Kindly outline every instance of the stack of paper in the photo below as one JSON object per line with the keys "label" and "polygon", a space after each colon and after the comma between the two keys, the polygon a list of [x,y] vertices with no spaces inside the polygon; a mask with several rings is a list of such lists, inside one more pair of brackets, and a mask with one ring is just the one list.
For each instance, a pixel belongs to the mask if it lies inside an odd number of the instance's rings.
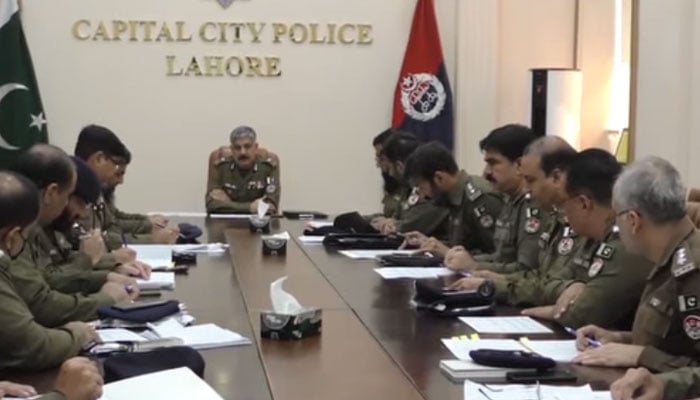
{"label": "stack of paper", "polygon": [[325,238],[325,236],[300,236],[299,235],[298,240],[304,244],[322,244],[322,243]]}
{"label": "stack of paper", "polygon": [[476,331],[480,333],[515,334],[540,334],[553,333],[550,329],[529,317],[522,317],[517,316],[513,317],[460,317],[460,320],[471,327]]}
{"label": "stack of paper", "polygon": [[414,250],[343,250],[338,252],[352,259],[368,259],[372,260],[378,257],[386,255],[410,255],[416,252]]}
{"label": "stack of paper", "polygon": [[558,362],[568,363],[579,354],[576,348],[575,340],[529,340],[524,338],[519,341],[511,339],[480,339],[474,340],[452,339],[442,339],[443,344],[460,360],[471,361],[469,354],[470,351],[482,349],[533,352],[545,357],[550,358]]}
{"label": "stack of paper", "polygon": [[139,289],[143,290],[154,289],[166,289],[173,290],[175,287],[175,276],[174,272],[152,272],[148,280],[142,279],[140,278],[136,279],[137,283]]}
{"label": "stack of paper", "polygon": [[467,380],[464,384],[464,393],[465,399],[472,400],[562,400],[590,400],[594,395],[594,393],[589,385],[581,386],[518,385],[483,385]]}
{"label": "stack of paper", "polygon": [[98,329],[97,332],[101,342],[117,342],[121,341],[128,342],[141,342],[149,340],[140,335],[126,329],[114,328],[116,329]]}
{"label": "stack of paper", "polygon": [[100,400],[137,400],[141,399],[156,400],[188,399],[207,400],[224,400],[211,387],[188,368],[184,367],[176,369],[168,370],[139,376],[122,380],[105,385],[103,389],[103,395]]}
{"label": "stack of paper", "polygon": [[172,246],[164,245],[130,245],[129,247],[137,253],[136,259],[147,264],[154,268],[164,267],[172,265]]}
{"label": "stack of paper", "polygon": [[375,268],[376,272],[385,279],[400,279],[404,278],[415,279],[423,279],[436,278],[454,275],[455,272],[446,268],[436,267],[427,267],[423,268],[419,267],[389,267],[385,268]]}
{"label": "stack of paper", "polygon": [[171,318],[156,324],[149,324],[150,329],[154,332],[161,338],[178,338],[183,340],[184,345],[192,347],[196,349],[205,349],[243,345],[247,345],[252,343],[249,339],[229,330],[220,327],[214,324],[205,324],[186,327],[182,325],[177,321]]}

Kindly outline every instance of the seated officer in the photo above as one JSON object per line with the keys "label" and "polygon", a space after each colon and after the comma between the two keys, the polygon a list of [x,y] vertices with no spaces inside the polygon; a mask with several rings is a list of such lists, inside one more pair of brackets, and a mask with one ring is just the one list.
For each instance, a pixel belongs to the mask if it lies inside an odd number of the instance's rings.
{"label": "seated officer", "polygon": [[41,248],[41,253],[49,255],[43,267],[45,279],[52,288],[64,293],[78,293],[89,294],[99,291],[104,283],[110,281],[126,285],[136,286],[136,282],[125,275],[133,275],[147,278],[151,270],[137,261],[125,264],[118,263],[113,257],[106,253],[101,234],[92,235],[80,241],[80,251],[74,251],[72,245],[66,238],[65,234],[70,234],[74,223],[85,215],[93,204],[98,200],[100,191],[99,181],[88,165],[76,158],[72,158],[77,172],[76,186],[63,213],[49,225],[40,229],[38,244]]}
{"label": "seated officer", "polygon": [[527,306],[551,304],[556,298],[550,300],[543,297],[544,287],[551,277],[555,276],[571,262],[577,250],[585,240],[576,234],[564,216],[557,211],[567,197],[565,186],[566,182],[565,177],[572,159],[576,156],[577,152],[564,140],[556,136],[545,136],[531,143],[525,151],[521,165],[521,171],[532,197],[549,217],[549,223],[542,231],[539,238],[538,268],[534,270],[526,270],[504,275],[484,270],[474,271],[473,277],[463,278],[452,286],[465,290],[475,290],[487,279],[494,282],[497,301],[516,306]]}
{"label": "seated officer", "polygon": [[[217,170],[217,165],[231,159],[233,156],[231,145],[224,145],[210,152],[208,163],[208,170],[207,187],[210,187],[217,178],[218,175]],[[260,157],[266,159],[271,159],[277,166],[278,171],[281,171],[281,164],[278,155],[273,152],[262,147],[258,147],[256,154]]]}
{"label": "seated officer", "polygon": [[108,305],[129,300],[138,295],[137,289],[130,293],[125,285],[112,282],[105,283],[97,294],[86,296],[79,294],[65,294],[51,288],[44,276],[45,267],[51,263],[51,255],[41,243],[41,231],[55,220],[63,212],[76,185],[76,172],[73,162],[61,149],[48,145],[40,144],[33,147],[18,157],[14,170],[30,179],[40,191],[41,203],[37,223],[29,230],[26,246],[18,258],[11,263],[10,273],[16,291],[28,306],[37,322],[48,327],[60,326],[69,322],[80,320],[87,321],[95,318],[97,308],[102,305]]}
{"label": "seated officer", "polygon": [[[449,211],[448,244],[452,246],[460,245],[475,251],[489,252],[494,248],[493,240],[494,222],[495,218],[501,211],[503,204],[501,197],[494,192],[488,182],[480,177],[470,175],[460,170],[450,152],[443,146],[435,141],[420,146],[407,158],[405,169],[405,175],[411,185],[419,188],[420,195],[430,199],[439,207],[446,207]],[[449,248],[435,238],[429,238],[420,232],[412,232],[407,235],[406,245],[418,246],[437,255],[443,256]]]}
{"label": "seated officer", "polygon": [[[624,367],[642,366],[654,372],[665,372],[685,366],[698,366],[700,362],[700,306],[697,301],[700,290],[700,235],[686,215],[685,189],[679,174],[671,164],[657,157],[649,157],[628,166],[615,184],[613,204],[624,246],[630,251],[641,255],[656,266],[647,277],[646,285],[637,310],[631,332],[611,331],[592,325],[581,328],[577,333],[577,346],[583,351],[575,361],[585,365]],[[587,337],[601,341],[603,345],[598,348],[589,348],[585,341]]]}
{"label": "seated officer", "polygon": [[388,162],[383,154],[384,146],[387,141],[393,134],[399,132],[394,128],[390,128],[376,135],[372,142],[375,154],[375,161],[376,167],[380,170],[383,182],[382,212],[381,217],[389,218],[396,214],[400,206],[401,200],[406,194],[407,188],[401,184],[401,179],[394,178],[388,171]]}
{"label": "seated officer", "polygon": [[[566,190],[568,197],[561,206],[565,216],[575,231],[586,239],[574,256],[572,261],[544,284],[542,296],[554,305],[525,310],[524,314],[557,321],[564,326],[576,328],[592,323],[611,328],[624,329],[630,326],[644,286],[644,279],[651,270],[651,264],[642,258],[627,251],[620,240],[618,228],[615,224],[615,213],[611,206],[612,187],[621,170],[620,165],[610,153],[599,149],[589,149],[577,154],[570,166],[566,180]],[[610,311],[610,304],[615,304],[615,312]]]}
{"label": "seated officer", "polygon": [[95,205],[90,218],[81,222],[84,227],[90,229],[101,228],[105,235],[105,242],[109,250],[117,254],[118,261],[125,262],[133,261],[135,254],[132,250],[126,248],[122,249],[123,243],[156,243],[171,244],[175,242],[180,232],[175,228],[167,228],[165,217],[157,215],[150,217],[139,214],[128,214],[117,209],[114,200],[114,192],[116,187],[124,182],[124,177],[126,169],[131,160],[131,155],[127,148],[115,134],[107,128],[95,125],[90,125],[81,130],[74,150],[75,156],[86,162],[93,170],[97,176],[103,188],[103,199]]}
{"label": "seated officer", "polygon": [[46,328],[37,322],[26,303],[19,294],[11,275],[14,267],[10,262],[24,252],[28,227],[33,224],[39,213],[40,194],[32,182],[16,173],[0,172],[0,327],[0,369],[16,369],[30,371],[37,371],[58,366],[64,361],[78,354],[83,347],[97,339],[94,328],[87,324],[78,322],[57,325],[55,329]]}
{"label": "seated officer", "polygon": [[221,160],[217,165],[215,178],[207,189],[206,202],[207,212],[256,213],[260,202],[264,201],[270,204],[270,213],[276,213],[279,204],[281,189],[277,164],[270,158],[262,158],[257,153],[258,147],[256,133],[251,127],[241,126],[232,131],[230,136],[231,146],[233,156],[229,159]]}
{"label": "seated officer", "polygon": [[379,231],[386,234],[397,232],[418,231],[427,236],[432,236],[445,239],[447,235],[447,225],[449,212],[447,208],[438,206],[421,196],[417,187],[411,188],[408,182],[404,182],[405,163],[407,159],[421,143],[415,135],[405,132],[395,132],[384,144],[381,154],[387,164],[387,171],[393,178],[401,182],[404,189],[401,190],[402,196],[399,206],[391,217],[377,217],[373,219],[372,224]]}
{"label": "seated officer", "polygon": [[498,273],[509,273],[537,268],[539,248],[538,243],[540,230],[548,223],[548,218],[534,203],[527,192],[527,186],[520,172],[521,158],[526,147],[536,139],[536,135],[526,126],[510,124],[496,129],[479,142],[486,164],[484,175],[507,200],[504,207],[495,223],[494,243],[496,251],[486,254],[472,256],[467,248],[457,247],[450,250],[445,259],[446,266],[455,270],[487,270]]}

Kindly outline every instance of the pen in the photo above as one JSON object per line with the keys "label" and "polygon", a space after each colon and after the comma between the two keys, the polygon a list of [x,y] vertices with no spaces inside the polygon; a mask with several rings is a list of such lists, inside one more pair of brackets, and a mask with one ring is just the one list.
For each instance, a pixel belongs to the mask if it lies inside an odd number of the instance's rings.
{"label": "pen", "polygon": [[127,242],[126,237],[124,232],[122,230],[121,235],[122,247],[125,248],[127,247]]}
{"label": "pen", "polygon": [[[602,344],[600,341],[586,337],[586,340],[589,345],[596,348],[602,346]],[[565,330],[569,333],[575,336],[576,336],[576,330],[570,327],[564,327]]]}
{"label": "pen", "polygon": [[536,383],[536,392],[537,400],[541,400],[541,391],[539,379]]}

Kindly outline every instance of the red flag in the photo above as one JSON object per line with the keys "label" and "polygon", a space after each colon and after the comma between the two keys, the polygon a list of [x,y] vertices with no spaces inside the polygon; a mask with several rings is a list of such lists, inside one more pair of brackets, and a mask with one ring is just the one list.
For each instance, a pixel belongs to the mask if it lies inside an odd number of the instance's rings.
{"label": "red flag", "polygon": [[434,7],[433,0],[418,0],[403,64],[395,92],[392,126],[415,134],[426,141],[438,140],[450,149],[454,146],[452,96],[444,60]]}

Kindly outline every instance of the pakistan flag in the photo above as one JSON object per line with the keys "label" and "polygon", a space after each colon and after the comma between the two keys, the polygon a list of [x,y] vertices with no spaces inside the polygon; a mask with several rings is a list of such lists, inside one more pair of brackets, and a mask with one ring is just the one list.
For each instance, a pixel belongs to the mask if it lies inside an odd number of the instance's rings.
{"label": "pakistan flag", "polygon": [[47,142],[47,134],[46,121],[41,102],[32,62],[20,21],[19,7],[17,0],[0,0],[0,169],[7,168],[21,151],[39,142]]}

